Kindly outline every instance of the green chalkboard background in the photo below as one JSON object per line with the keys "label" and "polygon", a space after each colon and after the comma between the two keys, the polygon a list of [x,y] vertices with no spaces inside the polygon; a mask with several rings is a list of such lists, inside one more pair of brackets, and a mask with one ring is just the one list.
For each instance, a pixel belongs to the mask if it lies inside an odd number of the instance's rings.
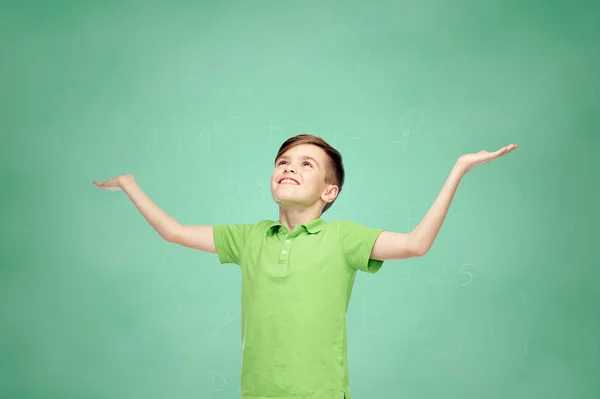
{"label": "green chalkboard background", "polygon": [[598,259],[599,191],[600,4],[581,1],[342,1],[4,2],[0,7],[0,202],[0,398],[239,398],[240,359],[240,272],[236,265],[220,265],[216,256],[165,242],[149,225],[124,193],[100,190],[91,183],[130,172],[154,202],[183,224],[249,223],[279,217],[268,188],[273,159],[282,141],[305,131],[325,138],[343,154],[347,173],[346,186],[324,220],[346,219],[392,231],[409,232],[427,212],[459,155],[516,143],[520,148],[505,157],[474,170],[464,178],[433,248],[422,258],[386,262],[378,275],[358,274],[348,313],[349,367],[353,399],[410,398],[600,398],[600,263]]}

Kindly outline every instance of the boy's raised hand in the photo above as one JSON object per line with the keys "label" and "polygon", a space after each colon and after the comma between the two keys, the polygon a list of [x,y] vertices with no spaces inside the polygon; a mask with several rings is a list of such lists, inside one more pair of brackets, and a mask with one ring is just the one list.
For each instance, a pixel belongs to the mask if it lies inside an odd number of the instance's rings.
{"label": "boy's raised hand", "polygon": [[457,162],[457,166],[466,172],[476,167],[495,159],[505,155],[517,148],[516,144],[510,144],[510,145],[503,147],[496,151],[491,153],[485,150],[472,154],[466,154],[460,157]]}
{"label": "boy's raised hand", "polygon": [[93,184],[102,189],[113,191],[117,191],[122,189],[122,184],[125,179],[130,179],[134,177],[130,174],[122,175],[108,180],[104,182],[100,182],[96,180],[93,181]]}

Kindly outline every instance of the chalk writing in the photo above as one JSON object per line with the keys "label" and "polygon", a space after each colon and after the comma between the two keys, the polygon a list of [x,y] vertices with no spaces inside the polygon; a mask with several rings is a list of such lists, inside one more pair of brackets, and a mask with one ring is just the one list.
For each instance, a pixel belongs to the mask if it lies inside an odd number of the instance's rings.
{"label": "chalk writing", "polygon": [[[473,266],[477,266],[477,264],[473,263],[465,263],[461,265],[459,273],[461,278],[458,280],[462,280],[462,282],[456,282],[460,285],[467,285],[471,283],[473,279],[473,276],[471,272],[467,270],[467,268]],[[464,281],[463,278],[465,277],[468,276],[468,281]]]}
{"label": "chalk writing", "polygon": [[235,191],[228,195],[224,197],[227,207],[228,214],[235,214],[234,211],[239,211],[241,208],[241,203],[238,199],[242,192],[242,185],[239,181],[235,180],[231,180],[226,183],[231,186],[235,187]]}
{"label": "chalk writing", "polygon": [[438,270],[436,271],[438,272],[436,276],[427,280],[429,282],[434,282],[442,284],[446,284],[449,282],[448,281],[441,278],[441,276],[446,274],[447,270],[447,267],[439,261],[433,261],[429,263],[437,266],[434,267]]}
{"label": "chalk writing", "polygon": [[466,286],[472,283],[474,279],[472,268],[478,266],[478,263],[464,263],[456,264],[432,260],[428,260],[423,263],[418,262],[407,266],[407,275],[404,279],[407,281],[446,284],[452,283],[461,286]]}
{"label": "chalk writing", "polygon": [[200,126],[194,131],[196,132],[195,141],[197,142],[201,149],[206,150],[211,150],[212,148],[212,139],[210,131],[204,126]]}
{"label": "chalk writing", "polygon": [[410,109],[405,113],[401,119],[399,124],[402,134],[401,138],[393,141],[394,144],[398,143],[403,144],[403,152],[406,153],[406,149],[410,135],[419,132],[423,124],[423,115],[421,111],[417,109]]}
{"label": "chalk writing", "polygon": [[232,323],[234,319],[234,315],[229,311],[228,311],[221,309],[215,309],[215,311],[218,315],[218,324],[211,335],[211,336],[215,336],[219,333],[225,328]]}
{"label": "chalk writing", "polygon": [[213,392],[226,390],[228,387],[228,382],[225,378],[224,376],[217,372],[213,371],[210,372],[211,380],[210,388],[209,390]]}
{"label": "chalk writing", "polygon": [[363,69],[365,67],[365,63],[366,59],[368,59],[370,55],[367,53],[368,54],[363,54],[360,59],[360,62],[357,64],[355,64],[355,68],[359,70]]}

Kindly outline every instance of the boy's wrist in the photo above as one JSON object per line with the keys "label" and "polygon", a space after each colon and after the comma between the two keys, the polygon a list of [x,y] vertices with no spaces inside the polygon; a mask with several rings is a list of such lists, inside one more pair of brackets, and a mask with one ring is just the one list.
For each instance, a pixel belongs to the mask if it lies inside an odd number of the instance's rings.
{"label": "boy's wrist", "polygon": [[130,182],[134,182],[134,178],[132,174],[127,174],[119,177],[119,184],[121,188],[126,185],[132,183]]}
{"label": "boy's wrist", "polygon": [[460,177],[463,177],[468,171],[468,169],[463,165],[459,162],[457,162],[454,166],[452,172]]}

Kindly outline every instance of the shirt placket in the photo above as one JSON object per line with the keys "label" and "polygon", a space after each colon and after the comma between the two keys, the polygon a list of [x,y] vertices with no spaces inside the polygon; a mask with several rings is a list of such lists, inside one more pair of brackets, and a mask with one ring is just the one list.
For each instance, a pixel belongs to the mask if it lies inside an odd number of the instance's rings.
{"label": "shirt placket", "polygon": [[297,233],[293,232],[285,235],[281,245],[279,254],[278,271],[279,274],[286,274],[289,270],[289,262],[290,252],[291,246],[295,237]]}

